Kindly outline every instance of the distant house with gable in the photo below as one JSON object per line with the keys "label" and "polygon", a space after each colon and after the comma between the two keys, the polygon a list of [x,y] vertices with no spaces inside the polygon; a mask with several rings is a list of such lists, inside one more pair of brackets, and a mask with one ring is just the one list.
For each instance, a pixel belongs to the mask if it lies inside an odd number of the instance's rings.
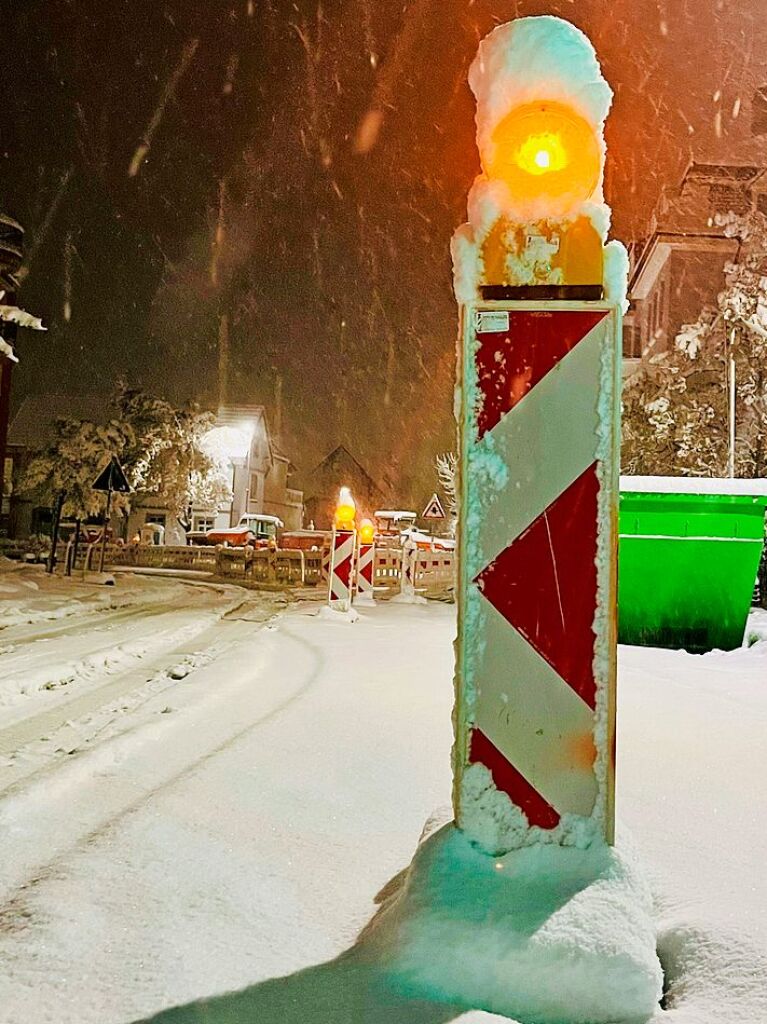
{"label": "distant house with gable", "polygon": [[300,529],[303,523],[303,493],[292,485],[290,479],[293,469],[288,457],[278,449],[272,438],[264,407],[255,405],[221,405],[218,410],[211,440],[219,455],[224,455],[231,465],[232,502],[216,510],[199,508],[192,509],[192,531],[236,525],[243,514],[265,514],[277,516],[288,530]]}
{"label": "distant house with gable", "polygon": [[382,506],[386,500],[385,492],[382,488],[344,445],[339,445],[309,472],[303,475],[302,481],[306,523],[313,522],[317,529],[327,529],[332,526],[333,516],[340,488],[345,485],[350,488],[361,514],[371,517],[374,511]]}

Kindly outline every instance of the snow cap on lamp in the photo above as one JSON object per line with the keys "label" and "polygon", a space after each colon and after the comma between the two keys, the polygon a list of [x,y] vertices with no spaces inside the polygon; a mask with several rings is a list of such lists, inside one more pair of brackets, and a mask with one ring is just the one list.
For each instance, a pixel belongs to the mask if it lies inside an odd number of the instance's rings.
{"label": "snow cap on lamp", "polygon": [[603,130],[613,93],[602,75],[593,46],[581,31],[563,19],[546,16],[519,19],[497,28],[482,41],[468,77],[477,100],[477,142],[483,167],[468,196],[468,223],[458,229],[453,238],[454,288],[459,303],[470,303],[480,299],[482,286],[586,285],[603,289],[605,298],[624,306],[628,265],[625,249],[619,242],[606,242],[611,217],[602,190],[606,151]]}
{"label": "snow cap on lamp", "polygon": [[492,160],[494,150],[493,133],[503,118],[514,108],[542,100],[558,102],[571,108],[594,128],[604,153],[603,125],[611,105],[613,93],[603,76],[592,44],[580,30],[565,20],[551,16],[521,18],[500,26],[483,39],[469,71],[469,82],[477,102],[477,143],[483,162]]}

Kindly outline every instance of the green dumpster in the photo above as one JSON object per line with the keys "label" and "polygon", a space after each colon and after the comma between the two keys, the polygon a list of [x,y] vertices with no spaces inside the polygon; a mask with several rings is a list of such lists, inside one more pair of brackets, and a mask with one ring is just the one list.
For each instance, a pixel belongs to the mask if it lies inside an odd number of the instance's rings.
{"label": "green dumpster", "polygon": [[684,649],[694,653],[741,646],[764,541],[767,481],[726,480],[650,477],[622,477],[620,498],[618,628],[620,643]]}

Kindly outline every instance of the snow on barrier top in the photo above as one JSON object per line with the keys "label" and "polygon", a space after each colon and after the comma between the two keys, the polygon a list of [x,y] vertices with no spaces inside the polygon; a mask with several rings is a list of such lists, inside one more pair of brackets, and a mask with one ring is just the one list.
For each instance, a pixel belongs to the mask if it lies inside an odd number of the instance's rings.
{"label": "snow on barrier top", "polygon": [[729,478],[703,478],[660,476],[620,476],[620,492],[678,494],[767,496],[767,479]]}

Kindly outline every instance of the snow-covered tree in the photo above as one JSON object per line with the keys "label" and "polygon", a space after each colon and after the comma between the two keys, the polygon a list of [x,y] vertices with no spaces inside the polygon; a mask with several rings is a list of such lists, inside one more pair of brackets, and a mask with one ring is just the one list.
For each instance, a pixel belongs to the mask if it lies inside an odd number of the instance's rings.
{"label": "snow-covered tree", "polygon": [[735,471],[737,476],[758,477],[767,475],[767,218],[755,210],[745,216],[718,215],[716,221],[728,236],[740,240],[735,260],[725,265],[725,288],[718,296],[716,306],[704,308],[695,324],[684,325],[671,349],[648,358],[626,384],[623,397],[623,468],[627,473],[705,476],[725,476],[728,464],[728,380],[730,356],[735,362]]}
{"label": "snow-covered tree", "polygon": [[457,457],[454,452],[447,452],[436,456],[435,463],[439,483],[445,496],[447,509],[449,516],[449,536],[455,536],[458,512],[457,499]]}
{"label": "snow-covered tree", "polygon": [[132,499],[150,496],[163,503],[186,525],[188,512],[192,505],[214,508],[231,498],[226,469],[206,452],[200,441],[213,424],[213,417],[192,405],[180,409],[139,389],[120,383],[111,401],[115,417],[105,424],[63,419],[57,421],[52,441],[33,456],[23,477],[22,488],[50,501],[60,492],[65,494],[63,513],[66,517],[85,518],[98,514],[104,509],[104,495],[92,489],[92,483],[114,454],[119,458],[133,490],[133,495],[113,495],[113,508],[128,511]]}
{"label": "snow-covered tree", "polygon": [[[129,428],[115,420],[103,425],[87,421],[60,419],[55,426],[55,436],[47,446],[35,454],[28,465],[21,482],[20,489],[52,504],[58,494],[63,493],[65,497],[62,512],[65,517],[84,519],[101,513],[104,508],[104,494],[91,488],[98,474],[115,454],[120,457],[128,439]],[[113,504],[114,510],[127,508],[127,497],[115,494]]]}

